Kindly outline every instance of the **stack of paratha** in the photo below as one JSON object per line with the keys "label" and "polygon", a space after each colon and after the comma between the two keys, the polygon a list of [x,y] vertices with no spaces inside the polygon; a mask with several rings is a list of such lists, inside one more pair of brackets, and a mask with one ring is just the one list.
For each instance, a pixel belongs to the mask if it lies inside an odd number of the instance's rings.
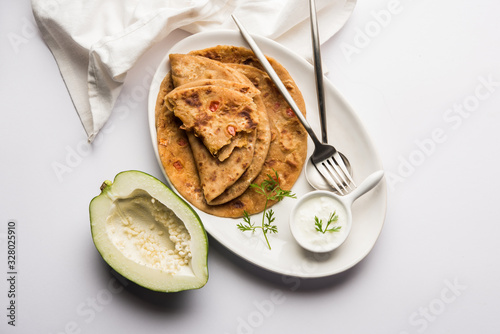
{"label": "stack of paratha", "polygon": [[[241,217],[246,210],[250,215],[264,210],[265,198],[249,187],[251,183],[259,184],[270,175],[278,172],[281,189],[290,190],[302,170],[306,156],[307,133],[291,109],[262,68],[252,51],[243,47],[217,46],[212,48],[192,52],[188,54],[173,54],[169,56],[171,69],[162,82],[156,104],[156,121],[159,155],[166,173],[171,183],[183,197],[200,210],[222,217]],[[305,106],[301,93],[286,69],[272,58],[268,59],[305,116]]]}

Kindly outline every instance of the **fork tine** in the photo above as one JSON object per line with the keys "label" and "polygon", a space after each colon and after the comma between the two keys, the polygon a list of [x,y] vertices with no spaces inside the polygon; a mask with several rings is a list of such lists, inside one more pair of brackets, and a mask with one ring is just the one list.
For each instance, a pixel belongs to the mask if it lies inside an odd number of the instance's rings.
{"label": "fork tine", "polygon": [[340,169],[335,163],[332,159],[328,159],[324,161],[324,163],[327,167],[329,171],[334,177],[339,185],[344,191],[348,192],[348,190],[346,186],[348,183],[343,175],[342,171]]}
{"label": "fork tine", "polygon": [[344,177],[343,176],[341,171],[334,161],[333,161],[329,158],[322,162],[328,170],[330,174],[334,177],[338,186],[345,191],[347,191],[346,187],[345,186],[346,182]]}
{"label": "fork tine", "polygon": [[[332,158],[334,159],[336,163],[340,168],[347,177],[352,184],[356,187],[356,184],[350,174],[346,167],[342,158],[338,152],[335,152]],[[352,189],[349,182],[346,182],[350,189]]]}
{"label": "fork tine", "polygon": [[314,164],[314,165],[318,171],[330,185],[331,186],[336,189],[339,193],[343,195],[343,191],[339,188],[338,184],[339,182],[333,179],[331,175],[336,175],[330,172],[325,165],[324,162],[318,164]]}

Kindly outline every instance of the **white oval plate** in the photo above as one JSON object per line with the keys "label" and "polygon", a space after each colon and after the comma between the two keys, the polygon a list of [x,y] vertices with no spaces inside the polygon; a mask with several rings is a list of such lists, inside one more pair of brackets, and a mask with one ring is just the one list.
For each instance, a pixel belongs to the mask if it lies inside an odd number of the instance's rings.
{"label": "white oval plate", "polygon": [[[255,265],[283,275],[307,278],[328,276],[342,272],[357,264],[370,252],[377,240],[384,224],[386,209],[386,184],[384,179],[377,187],[357,201],[353,207],[353,226],[348,240],[339,248],[332,253],[319,255],[303,250],[294,240],[289,227],[289,215],[297,200],[288,197],[273,207],[278,228],[278,234],[268,234],[272,250],[268,249],[261,232],[252,233],[239,231],[236,226],[243,219],[222,218],[207,214],[195,208],[201,218],[208,233],[231,251]],[[329,81],[325,80],[326,105],[329,113],[328,122],[328,140],[349,158],[352,166],[355,180],[358,184],[371,173],[382,168],[378,155],[369,137],[355,113]],[[151,85],[148,102],[148,117],[153,146],[161,169],[163,169],[158,153],[155,123],[155,105],[160,84],[170,68],[168,53],[185,53],[218,45],[248,46],[237,31],[219,31],[195,34],[181,41],[171,48],[159,65]],[[265,54],[274,58],[287,69],[299,87],[306,102],[307,118],[315,132],[320,135],[313,65],[276,42],[257,36],[253,36]],[[299,197],[313,190],[306,180],[303,170],[292,191]],[[260,224],[261,214],[251,216],[255,223]],[[308,154],[312,154],[313,144],[309,138],[308,143]],[[163,172],[168,185],[175,190],[168,180],[168,176]]]}

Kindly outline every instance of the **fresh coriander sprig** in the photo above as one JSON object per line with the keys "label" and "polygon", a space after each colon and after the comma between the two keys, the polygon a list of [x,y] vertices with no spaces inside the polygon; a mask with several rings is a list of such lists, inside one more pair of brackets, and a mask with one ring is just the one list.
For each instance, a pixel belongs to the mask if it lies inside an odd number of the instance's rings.
{"label": "fresh coriander sprig", "polygon": [[262,216],[261,226],[252,223],[250,217],[245,210],[243,218],[244,224],[240,222],[237,226],[240,231],[250,231],[254,232],[258,229],[261,229],[263,233],[269,249],[272,249],[267,236],[267,233],[278,233],[278,227],[272,223],[275,221],[274,211],[271,209],[267,210],[268,202],[271,201],[276,201],[278,202],[284,199],[285,197],[296,198],[296,195],[289,190],[285,190],[281,189],[277,171],[273,170],[275,175],[273,176],[267,173],[267,179],[263,180],[260,185],[254,184],[253,183],[249,186],[254,189],[258,193],[264,195],[266,199]]}
{"label": "fresh coriander sprig", "polygon": [[323,222],[316,215],[315,218],[315,230],[324,234],[327,232],[339,232],[342,226],[333,226],[329,228],[330,225],[338,221],[338,216],[335,210],[334,212],[330,214],[328,221],[326,225],[323,230]]}

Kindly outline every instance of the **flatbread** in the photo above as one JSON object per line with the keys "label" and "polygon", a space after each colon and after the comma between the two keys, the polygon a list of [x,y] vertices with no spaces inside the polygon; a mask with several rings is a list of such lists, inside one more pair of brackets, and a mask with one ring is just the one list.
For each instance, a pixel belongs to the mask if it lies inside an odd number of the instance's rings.
{"label": "flatbread", "polygon": [[206,58],[192,55],[182,54],[170,54],[169,57],[171,65],[171,69],[172,81],[175,88],[184,84],[204,79],[222,79],[232,81],[237,81],[232,71],[227,69],[223,64]]}
{"label": "flatbread", "polygon": [[[166,105],[182,123],[181,129],[186,131],[187,136],[193,155],[205,200],[207,204],[220,195],[237,181],[251,164],[253,158],[256,138],[256,127],[252,119],[256,107],[250,94],[250,87],[245,88],[235,85],[225,84],[230,81],[238,81],[238,76],[233,75],[234,71],[227,70],[224,65],[199,57],[180,55],[171,55],[172,79],[173,85],[181,84],[165,96]],[[204,80],[206,73],[210,73],[209,77],[219,79],[219,85],[206,85]],[[223,161],[215,157],[221,148],[225,148],[222,153]],[[214,101],[218,103],[217,110],[211,110],[211,105]],[[259,94],[257,90],[253,89],[253,94]],[[233,133],[229,133],[229,128],[233,129]],[[242,121],[239,125],[238,120]]]}
{"label": "flatbread", "polygon": [[[247,82],[243,83],[233,81],[218,79],[204,79],[186,83],[178,87],[168,94],[170,96],[176,91],[194,87],[215,86],[227,88],[243,94],[254,100],[260,93],[260,91],[256,89],[248,79],[236,71],[231,69],[231,73],[234,74],[236,79]],[[221,147],[209,149],[210,148],[205,141],[205,144],[214,156],[215,152],[217,157],[220,161],[224,161],[232,152],[237,147],[243,147],[249,143],[255,135],[249,131],[243,133],[239,132],[233,137],[228,145]],[[262,113],[261,109],[254,112],[254,117],[260,117],[257,113]],[[166,99],[167,107],[172,108],[174,107]],[[211,123],[210,126],[214,127],[215,123]],[[257,106],[257,108],[265,108],[262,106]],[[215,132],[217,128],[212,131]]]}
{"label": "flatbread", "polygon": [[163,168],[170,182],[180,195],[196,207],[201,208],[206,205],[197,169],[194,160],[192,151],[185,131],[179,128],[183,124],[175,116],[173,112],[167,108],[165,101],[165,97],[170,91],[174,89],[171,73],[168,73],[162,81],[156,103],[156,120],[158,151]]}
{"label": "flatbread", "polygon": [[[259,184],[276,170],[279,174],[281,187],[286,190],[290,190],[301,172],[306,156],[307,134],[298,120],[264,72],[253,70],[261,68],[253,53],[249,49],[227,46],[218,46],[213,48],[191,52],[191,56],[210,58],[208,64],[219,63],[224,69],[221,76],[228,76],[223,80],[231,80],[229,74],[234,78],[244,74],[246,82],[251,81],[261,93],[253,98],[256,105],[265,107],[265,120],[268,120],[267,131],[260,131],[257,125],[257,136],[252,163],[244,174],[230,187],[222,195],[238,187],[240,180],[246,180],[242,184],[243,193],[229,201],[218,205],[209,205],[205,199],[191,149],[184,130],[180,129],[180,123],[172,112],[166,107],[164,98],[174,87],[174,81],[186,83],[185,77],[167,75],[163,81],[158,95],[156,108],[157,118],[158,147],[163,167],[171,183],[183,197],[200,210],[221,217],[242,217],[244,210],[250,215],[264,210],[265,198],[247,186],[252,182]],[[270,58],[271,63],[287,87],[300,109],[305,115],[305,103],[296,84],[283,66]],[[245,175],[250,171],[254,162],[260,155],[260,168],[253,168],[252,172],[258,175],[245,179]],[[210,78],[215,79],[213,70],[214,66],[210,65],[210,73],[196,76],[192,81]],[[232,63],[243,65],[248,67],[228,65]]]}
{"label": "flatbread", "polygon": [[260,173],[263,166],[269,150],[271,139],[271,135],[270,124],[266,109],[260,94],[254,97],[254,101],[257,106],[257,113],[255,113],[255,120],[257,124],[256,133],[256,137],[253,160],[245,172],[232,186],[227,188],[224,192],[215,199],[210,202],[211,205],[220,205],[234,199],[246,191],[250,185]]}
{"label": "flatbread", "polygon": [[240,217],[243,213],[244,207],[237,199],[224,204],[211,206],[206,202],[194,157],[193,152],[189,144],[186,131],[180,129],[181,122],[166,106],[164,97],[174,88],[171,76],[169,72],[162,81],[156,103],[156,119],[158,150],[161,163],[166,174],[170,182],[180,195],[198,209],[213,215],[223,217]]}
{"label": "flatbread", "polygon": [[249,143],[244,147],[235,148],[232,154],[225,161],[221,162],[213,157],[200,139],[191,132],[187,132],[189,143],[192,150],[194,159],[203,191],[204,197],[207,203],[209,203],[223,193],[225,190],[236,182],[248,168],[252,160],[255,146],[255,136],[252,137],[253,141]]}
{"label": "flatbread", "polygon": [[[278,172],[280,179],[280,187],[289,191],[299,177],[307,155],[307,133],[285,100],[279,92],[270,78],[264,71],[259,61],[251,50],[243,47],[227,46],[221,45],[214,47],[190,52],[190,54],[206,57],[220,62],[238,71],[246,76],[260,92],[268,114],[272,134],[270,147],[262,172],[253,182],[259,184],[269,175],[274,175],[274,170]],[[271,57],[266,57],[282,81],[304,116],[306,115],[305,103],[301,93],[293,79],[284,67]]]}
{"label": "flatbread", "polygon": [[206,85],[202,86],[188,87],[181,86],[172,91],[165,97],[169,108],[173,110],[175,115],[181,120],[183,124],[181,128],[188,131],[191,131],[202,140],[204,144],[213,156],[217,156],[220,149],[232,142],[234,138],[246,138],[245,133],[255,132],[256,124],[253,116],[256,111],[257,107],[253,101],[253,98],[233,89],[215,85]]}

